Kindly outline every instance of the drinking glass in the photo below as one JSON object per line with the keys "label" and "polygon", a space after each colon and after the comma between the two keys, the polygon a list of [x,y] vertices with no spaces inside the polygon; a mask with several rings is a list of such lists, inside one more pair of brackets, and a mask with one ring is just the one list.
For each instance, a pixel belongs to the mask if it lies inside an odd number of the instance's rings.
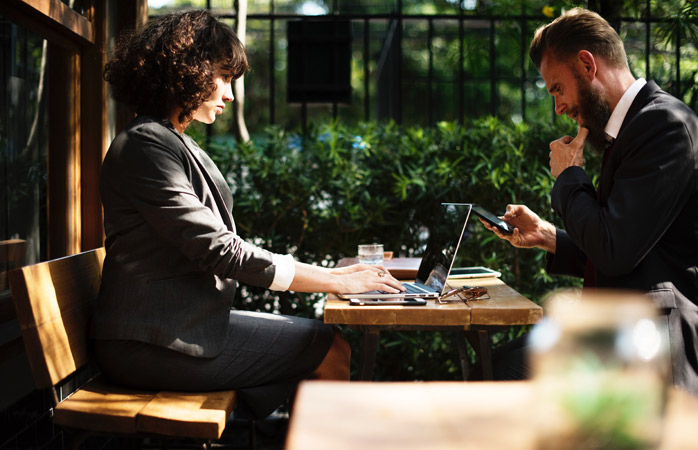
{"label": "drinking glass", "polygon": [[358,258],[360,263],[368,264],[373,265],[382,265],[384,253],[383,244],[372,243],[374,244],[366,244],[358,245]]}

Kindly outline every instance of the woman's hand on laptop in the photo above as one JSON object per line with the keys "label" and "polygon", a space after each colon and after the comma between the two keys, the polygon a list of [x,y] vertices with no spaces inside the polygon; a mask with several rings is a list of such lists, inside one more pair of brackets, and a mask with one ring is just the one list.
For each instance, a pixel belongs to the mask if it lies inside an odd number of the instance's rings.
{"label": "woman's hand on laptop", "polygon": [[330,269],[330,273],[337,276],[340,285],[335,292],[345,294],[360,293],[377,290],[393,293],[403,292],[405,289],[400,281],[394,278],[385,267],[365,264],[357,264],[338,268]]}

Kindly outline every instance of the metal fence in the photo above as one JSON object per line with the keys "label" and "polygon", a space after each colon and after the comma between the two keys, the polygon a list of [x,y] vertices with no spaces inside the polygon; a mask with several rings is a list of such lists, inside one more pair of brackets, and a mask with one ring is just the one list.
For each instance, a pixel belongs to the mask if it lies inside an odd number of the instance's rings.
{"label": "metal fence", "polygon": [[[346,121],[390,120],[407,125],[430,126],[442,120],[463,122],[469,118],[491,115],[517,122],[543,120],[554,117],[554,105],[538,73],[528,59],[528,47],[535,28],[552,20],[539,11],[534,13],[522,5],[520,11],[483,15],[464,9],[459,2],[451,14],[404,14],[402,0],[396,0],[391,11],[372,13],[343,11],[336,0],[327,14],[309,16],[287,11],[277,11],[275,0],[269,0],[268,12],[253,12],[247,15],[247,42],[252,68],[246,80],[247,102],[245,114],[251,132],[276,123],[290,129],[307,127],[309,121],[335,119]],[[347,102],[288,102],[288,67],[294,63],[287,58],[289,39],[286,33],[288,21],[312,22],[321,20],[351,22],[351,100]],[[655,80],[665,89],[695,108],[695,70],[690,62],[696,60],[695,43],[677,34],[671,43],[656,43],[656,27],[667,21],[667,17],[652,17],[650,0],[646,0],[645,10],[641,17],[621,17],[609,20],[625,40],[632,72],[636,75]],[[211,7],[211,1],[207,0],[207,7],[225,20],[236,21],[235,1],[230,9]],[[327,61],[317,61],[315,68],[321,68]]]}

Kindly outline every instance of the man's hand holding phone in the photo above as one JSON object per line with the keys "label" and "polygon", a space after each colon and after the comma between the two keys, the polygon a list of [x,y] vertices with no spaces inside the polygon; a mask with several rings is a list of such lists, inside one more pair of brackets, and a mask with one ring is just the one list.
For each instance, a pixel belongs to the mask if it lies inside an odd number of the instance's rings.
{"label": "man's hand holding phone", "polygon": [[538,247],[554,254],[556,246],[556,231],[555,226],[548,222],[543,220],[536,214],[524,205],[507,205],[506,214],[500,218],[513,229],[511,234],[504,233],[497,227],[482,219],[480,219],[485,227],[496,234],[500,238],[509,241],[513,246],[521,248],[529,248]]}
{"label": "man's hand holding phone", "polygon": [[493,213],[481,206],[473,203],[471,211],[478,216],[482,222],[497,228],[500,233],[508,234],[512,234],[514,228]]}

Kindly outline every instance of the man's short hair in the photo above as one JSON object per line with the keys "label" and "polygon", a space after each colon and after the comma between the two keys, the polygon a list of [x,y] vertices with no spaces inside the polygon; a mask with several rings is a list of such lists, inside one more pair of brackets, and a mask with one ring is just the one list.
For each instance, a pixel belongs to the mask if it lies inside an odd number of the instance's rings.
{"label": "man's short hair", "polygon": [[530,45],[529,54],[533,62],[539,70],[543,56],[549,51],[555,58],[564,60],[574,56],[581,50],[587,50],[597,57],[601,57],[611,64],[616,67],[627,67],[627,58],[623,43],[618,34],[605,19],[595,12],[579,8],[575,8],[564,13],[552,22],[537,29]]}

